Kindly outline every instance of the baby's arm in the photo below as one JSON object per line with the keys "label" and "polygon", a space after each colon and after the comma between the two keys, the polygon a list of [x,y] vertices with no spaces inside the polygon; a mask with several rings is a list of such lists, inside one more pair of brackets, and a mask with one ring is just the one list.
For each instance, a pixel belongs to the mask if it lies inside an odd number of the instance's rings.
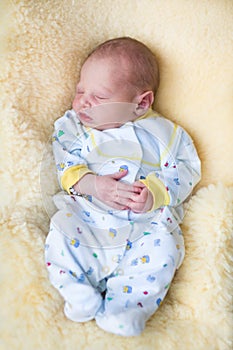
{"label": "baby's arm", "polygon": [[[168,196],[168,201],[167,205],[174,207],[178,206],[185,201],[192,192],[195,185],[200,181],[201,175],[201,163],[192,140],[186,131],[178,126],[173,139],[173,143],[170,149],[168,145],[165,156],[161,151],[161,161],[160,170],[150,174],[151,178],[151,185],[156,184],[158,180],[163,186]],[[155,194],[156,199],[156,191]]]}
{"label": "baby's arm", "polygon": [[[196,150],[190,137],[182,128],[178,127],[177,129],[176,136],[173,140],[173,146],[170,151],[167,146],[166,153],[162,148],[160,155],[161,160],[160,169],[153,171],[147,175],[146,179],[138,181],[132,184],[142,188],[140,196],[135,196],[129,206],[133,212],[144,212],[157,209],[163,206],[169,205],[174,207],[180,205],[191,193],[193,188],[200,179],[201,170],[200,163]],[[163,154],[167,155],[164,158]]]}
{"label": "baby's arm", "polygon": [[61,188],[70,194],[70,188],[81,178],[85,175],[93,172],[89,170],[87,164],[85,160],[81,155],[83,132],[79,128],[76,121],[76,114],[72,111],[67,111],[64,116],[58,119],[55,123],[55,129],[53,135],[53,152],[55,160],[57,171],[58,180]]}

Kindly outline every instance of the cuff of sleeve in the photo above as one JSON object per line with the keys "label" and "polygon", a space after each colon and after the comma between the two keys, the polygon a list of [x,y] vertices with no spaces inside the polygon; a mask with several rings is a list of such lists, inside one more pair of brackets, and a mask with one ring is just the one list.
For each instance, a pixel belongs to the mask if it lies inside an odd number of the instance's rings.
{"label": "cuff of sleeve", "polygon": [[85,165],[76,165],[78,166],[73,166],[66,170],[64,174],[61,179],[61,184],[63,189],[69,193],[67,194],[71,194],[70,192],[70,188],[76,183],[85,175],[88,173],[93,173],[92,171],[88,169]]}
{"label": "cuff of sleeve", "polygon": [[153,196],[153,205],[151,209],[151,211],[155,210],[162,206],[169,205],[170,201],[170,197],[169,196],[166,188],[162,182],[158,179],[154,173],[153,174],[149,174],[146,178],[147,179],[139,180],[149,189]]}

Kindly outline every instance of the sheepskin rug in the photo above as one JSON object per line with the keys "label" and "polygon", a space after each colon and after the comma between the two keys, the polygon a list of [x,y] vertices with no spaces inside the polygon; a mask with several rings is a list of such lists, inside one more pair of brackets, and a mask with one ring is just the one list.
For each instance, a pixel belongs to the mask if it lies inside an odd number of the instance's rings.
{"label": "sheepskin rug", "polygon": [[[166,1],[156,0],[1,0],[0,5],[0,99],[1,115],[0,140],[1,144],[0,161],[0,182],[1,186],[0,207],[0,233],[1,282],[0,295],[0,350],[103,350],[233,350],[233,223],[232,205],[233,201],[232,160],[233,106],[232,101],[233,79],[233,2],[229,0],[170,0]],[[185,208],[185,218],[182,226],[186,244],[186,257],[163,304],[148,322],[145,330],[141,336],[124,338],[106,333],[95,325],[95,321],[79,324],[66,319],[63,313],[63,300],[55,289],[50,285],[44,261],[44,242],[48,231],[50,218],[54,211],[52,196],[58,189],[51,149],[51,135],[54,121],[70,107],[83,58],[97,44],[107,39],[124,35],[131,36],[146,43],[157,54],[161,75],[161,83],[154,107],[162,114],[186,128],[193,138],[202,162],[202,179]]]}

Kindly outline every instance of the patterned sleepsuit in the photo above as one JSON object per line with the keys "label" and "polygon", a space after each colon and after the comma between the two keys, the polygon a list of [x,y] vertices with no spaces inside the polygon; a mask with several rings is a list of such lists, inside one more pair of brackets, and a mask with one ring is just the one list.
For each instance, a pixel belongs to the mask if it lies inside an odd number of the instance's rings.
{"label": "patterned sleepsuit", "polygon": [[[46,261],[51,281],[65,299],[65,315],[73,321],[82,322],[95,319],[99,327],[113,333],[126,336],[131,336],[140,334],[150,316],[154,313],[165,297],[175,273],[181,264],[184,256],[184,246],[183,237],[179,225],[184,216],[182,203],[185,201],[200,178],[200,162],[192,141],[186,132],[180,127],[151,110],[135,121],[127,123],[118,128],[101,131],[84,127],[79,121],[75,112],[71,110],[55,122],[55,132],[53,138],[53,148],[60,184],[64,191],[56,195],[54,200],[58,210],[52,218],[50,229],[46,242],[45,251]],[[91,196],[79,196],[70,194],[69,188],[88,172],[93,172],[99,175],[111,174],[122,169],[128,169],[128,174],[121,180],[131,183],[139,179],[150,189],[154,197],[154,206],[150,212],[139,214],[126,210],[120,211],[112,209]]]}

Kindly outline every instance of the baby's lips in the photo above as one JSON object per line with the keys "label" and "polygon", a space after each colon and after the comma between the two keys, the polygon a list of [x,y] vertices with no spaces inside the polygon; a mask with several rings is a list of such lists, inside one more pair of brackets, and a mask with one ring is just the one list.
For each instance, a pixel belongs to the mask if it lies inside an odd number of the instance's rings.
{"label": "baby's lips", "polygon": [[80,112],[78,113],[79,117],[81,120],[81,121],[88,122],[92,121],[94,119],[90,118],[92,117],[88,115],[88,112],[87,114],[85,110],[85,114],[84,112]]}

